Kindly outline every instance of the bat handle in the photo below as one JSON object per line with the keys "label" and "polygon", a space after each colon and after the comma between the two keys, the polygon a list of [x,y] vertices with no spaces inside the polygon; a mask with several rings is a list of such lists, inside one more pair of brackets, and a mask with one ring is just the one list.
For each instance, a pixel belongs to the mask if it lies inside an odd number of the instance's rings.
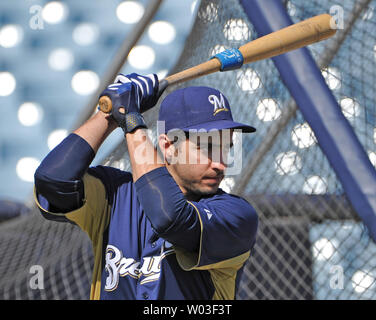
{"label": "bat handle", "polygon": [[170,84],[167,79],[163,79],[159,81],[158,95],[158,99],[160,97],[169,85]]}
{"label": "bat handle", "polygon": [[[100,98],[98,103],[99,105],[99,110],[100,110],[105,113],[111,113],[112,109],[112,101],[109,96],[105,95],[101,97]],[[168,87],[169,83],[166,79],[162,79],[159,83],[158,93],[158,98],[163,94],[164,90]]]}

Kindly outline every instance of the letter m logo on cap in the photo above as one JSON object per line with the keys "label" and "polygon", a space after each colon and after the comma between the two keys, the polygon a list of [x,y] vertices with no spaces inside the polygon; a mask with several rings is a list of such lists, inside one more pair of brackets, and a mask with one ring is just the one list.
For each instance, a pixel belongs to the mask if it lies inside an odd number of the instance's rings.
{"label": "letter m logo on cap", "polygon": [[229,111],[229,110],[225,105],[225,101],[223,96],[220,92],[220,99],[219,97],[215,95],[211,95],[208,97],[208,101],[214,106],[213,115],[215,115],[220,112],[223,111]]}

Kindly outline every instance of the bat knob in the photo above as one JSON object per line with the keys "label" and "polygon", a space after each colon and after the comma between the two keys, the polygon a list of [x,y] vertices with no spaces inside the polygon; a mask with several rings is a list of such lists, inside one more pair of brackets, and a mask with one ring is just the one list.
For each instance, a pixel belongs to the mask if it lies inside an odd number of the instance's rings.
{"label": "bat knob", "polygon": [[99,100],[99,108],[102,112],[106,113],[110,113],[112,109],[112,103],[111,99],[107,96],[102,96]]}

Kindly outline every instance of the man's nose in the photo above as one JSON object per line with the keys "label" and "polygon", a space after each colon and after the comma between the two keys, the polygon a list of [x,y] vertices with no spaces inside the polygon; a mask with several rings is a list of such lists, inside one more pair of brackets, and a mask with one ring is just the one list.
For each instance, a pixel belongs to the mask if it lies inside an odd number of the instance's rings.
{"label": "man's nose", "polygon": [[222,172],[224,172],[227,167],[226,162],[225,162],[222,154],[218,157],[213,157],[209,160],[211,160],[211,166],[212,168]]}

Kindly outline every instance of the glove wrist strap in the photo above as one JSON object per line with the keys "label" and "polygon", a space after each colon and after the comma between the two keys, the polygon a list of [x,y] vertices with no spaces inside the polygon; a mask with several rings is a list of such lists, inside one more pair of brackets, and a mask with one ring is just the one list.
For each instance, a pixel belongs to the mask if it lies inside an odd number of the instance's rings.
{"label": "glove wrist strap", "polygon": [[124,133],[130,133],[139,128],[147,128],[147,126],[143,117],[142,114],[136,112],[126,113],[126,132]]}

